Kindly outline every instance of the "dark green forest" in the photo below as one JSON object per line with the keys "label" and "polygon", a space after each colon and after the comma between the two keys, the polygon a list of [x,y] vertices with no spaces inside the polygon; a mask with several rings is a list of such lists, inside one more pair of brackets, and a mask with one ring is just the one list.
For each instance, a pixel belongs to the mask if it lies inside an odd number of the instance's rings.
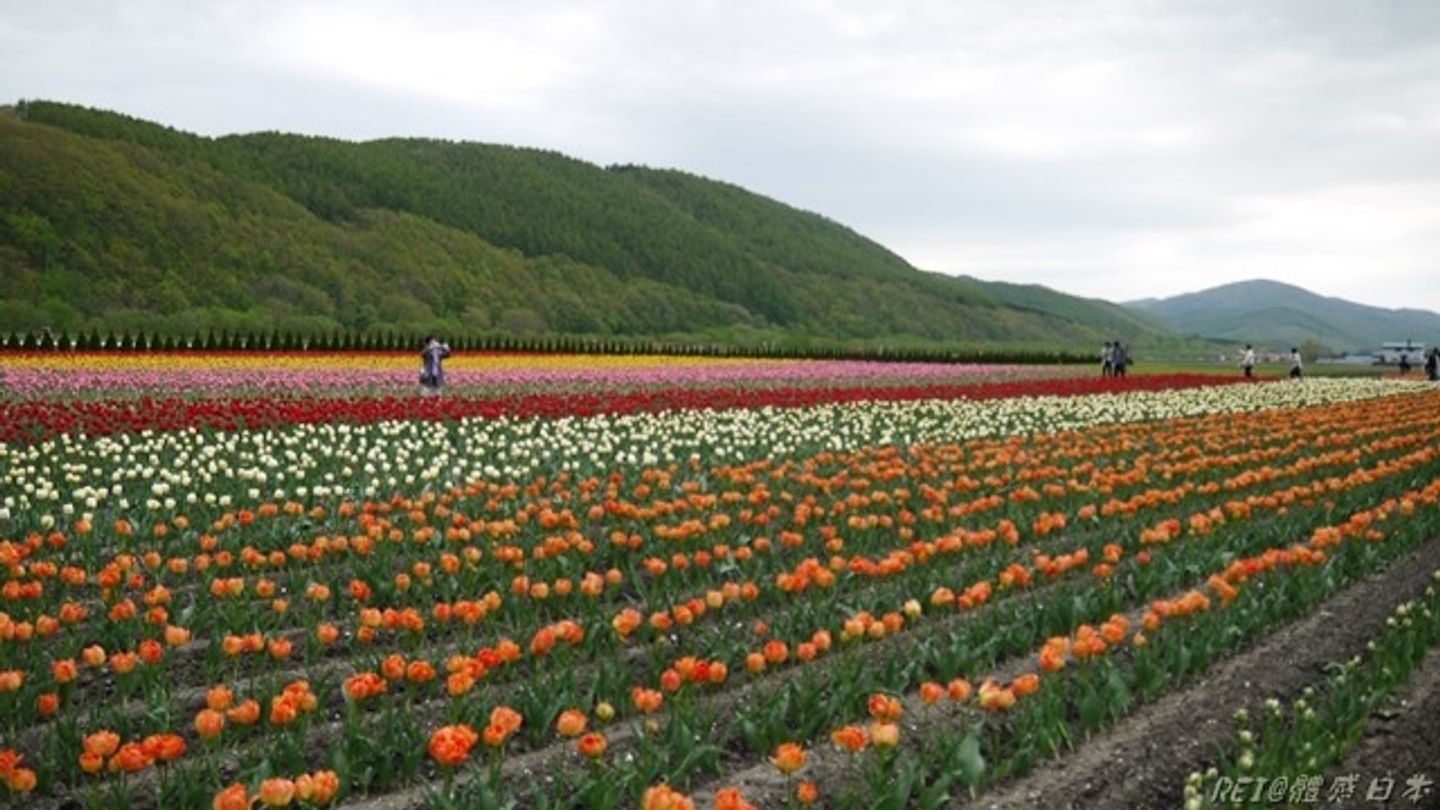
{"label": "dark green forest", "polygon": [[893,253],[838,223],[727,184],[675,171],[629,166],[603,168],[551,152],[505,146],[410,139],[355,142],[275,133],[206,138],[122,115],[49,102],[22,102],[0,114],[0,330],[112,330],[188,336],[216,330],[309,334],[441,331],[446,333],[684,338],[742,345],[1016,346],[1076,350],[1116,336],[1148,349],[1187,345],[1159,322],[1105,302],[1066,296],[1050,290],[921,272]]}

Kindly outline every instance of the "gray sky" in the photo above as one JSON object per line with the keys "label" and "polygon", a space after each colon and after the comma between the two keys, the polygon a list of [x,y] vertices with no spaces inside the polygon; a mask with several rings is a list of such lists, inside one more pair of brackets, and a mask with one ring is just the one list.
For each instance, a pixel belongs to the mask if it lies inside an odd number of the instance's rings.
{"label": "gray sky", "polygon": [[1035,1],[716,0],[472,1],[277,0],[273,2],[0,0],[0,103],[41,97],[112,109],[203,134],[279,130],[359,139],[413,135],[552,148],[594,162],[674,167],[729,181],[845,223],[926,269],[1020,282],[1115,300],[1170,295],[1246,278],[1268,277],[1369,304],[1440,309],[1440,2],[1434,0]]}

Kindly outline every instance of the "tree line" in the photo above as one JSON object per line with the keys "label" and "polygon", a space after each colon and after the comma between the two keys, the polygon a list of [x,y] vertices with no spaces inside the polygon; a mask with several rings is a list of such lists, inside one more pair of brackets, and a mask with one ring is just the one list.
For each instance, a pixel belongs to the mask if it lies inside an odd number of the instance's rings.
{"label": "tree line", "polygon": [[[652,355],[802,359],[837,359],[896,362],[1072,364],[1092,362],[1087,355],[1029,350],[824,345],[820,346],[771,345],[753,346],[577,336],[460,335],[449,342],[453,350],[460,352],[556,353],[610,355]],[[418,351],[423,335],[396,331],[365,333],[341,331],[309,335],[286,332],[250,333],[222,330],[187,336],[144,332],[118,333],[93,330],[74,334],[47,331],[0,333],[0,352],[13,353],[54,352],[311,352],[318,353]]]}

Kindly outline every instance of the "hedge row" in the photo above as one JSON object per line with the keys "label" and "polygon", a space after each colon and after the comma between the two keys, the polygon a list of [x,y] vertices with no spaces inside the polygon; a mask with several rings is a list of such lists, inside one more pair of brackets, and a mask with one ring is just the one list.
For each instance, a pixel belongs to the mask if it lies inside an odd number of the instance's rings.
{"label": "hedge row", "polygon": [[[694,356],[791,358],[802,359],[848,359],[899,362],[977,362],[1038,364],[1089,363],[1091,357],[1066,353],[1025,350],[964,350],[958,349],[813,346],[743,346],[695,343],[677,343],[638,339],[605,339],[563,335],[530,337],[481,334],[450,339],[451,348],[456,351],[610,354],[652,354]],[[419,351],[422,335],[392,332],[359,334],[342,332],[315,336],[275,332],[259,335],[220,331],[190,337],[156,334],[105,334],[94,331],[76,335],[49,333],[0,333],[0,352],[68,351],[155,351],[159,352],[274,351],[338,352],[375,351]]]}

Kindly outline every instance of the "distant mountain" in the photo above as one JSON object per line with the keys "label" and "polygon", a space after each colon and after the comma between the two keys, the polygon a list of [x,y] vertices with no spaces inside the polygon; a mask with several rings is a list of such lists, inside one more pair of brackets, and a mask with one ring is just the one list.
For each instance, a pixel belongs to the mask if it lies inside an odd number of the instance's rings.
{"label": "distant mountain", "polygon": [[24,102],[0,114],[0,322],[5,328],[138,329],[193,333],[204,329],[317,331],[385,329],[699,337],[747,342],[812,340],[1075,349],[1118,337],[1144,348],[1185,344],[1161,322],[1110,304],[1047,290],[920,272],[891,251],[842,225],[729,184],[674,171],[629,166],[602,168],[557,153],[505,146],[412,139],[355,142],[276,133],[205,138],[119,114],[48,102]]}
{"label": "distant mountain", "polygon": [[1164,299],[1151,299],[1126,303],[1134,310],[1153,316],[1182,333],[1278,349],[1313,341],[1338,352],[1375,350],[1384,342],[1411,340],[1429,345],[1440,344],[1440,314],[1419,309],[1388,309],[1359,304],[1342,299],[1322,296],[1295,286],[1265,279],[1234,283]]}

